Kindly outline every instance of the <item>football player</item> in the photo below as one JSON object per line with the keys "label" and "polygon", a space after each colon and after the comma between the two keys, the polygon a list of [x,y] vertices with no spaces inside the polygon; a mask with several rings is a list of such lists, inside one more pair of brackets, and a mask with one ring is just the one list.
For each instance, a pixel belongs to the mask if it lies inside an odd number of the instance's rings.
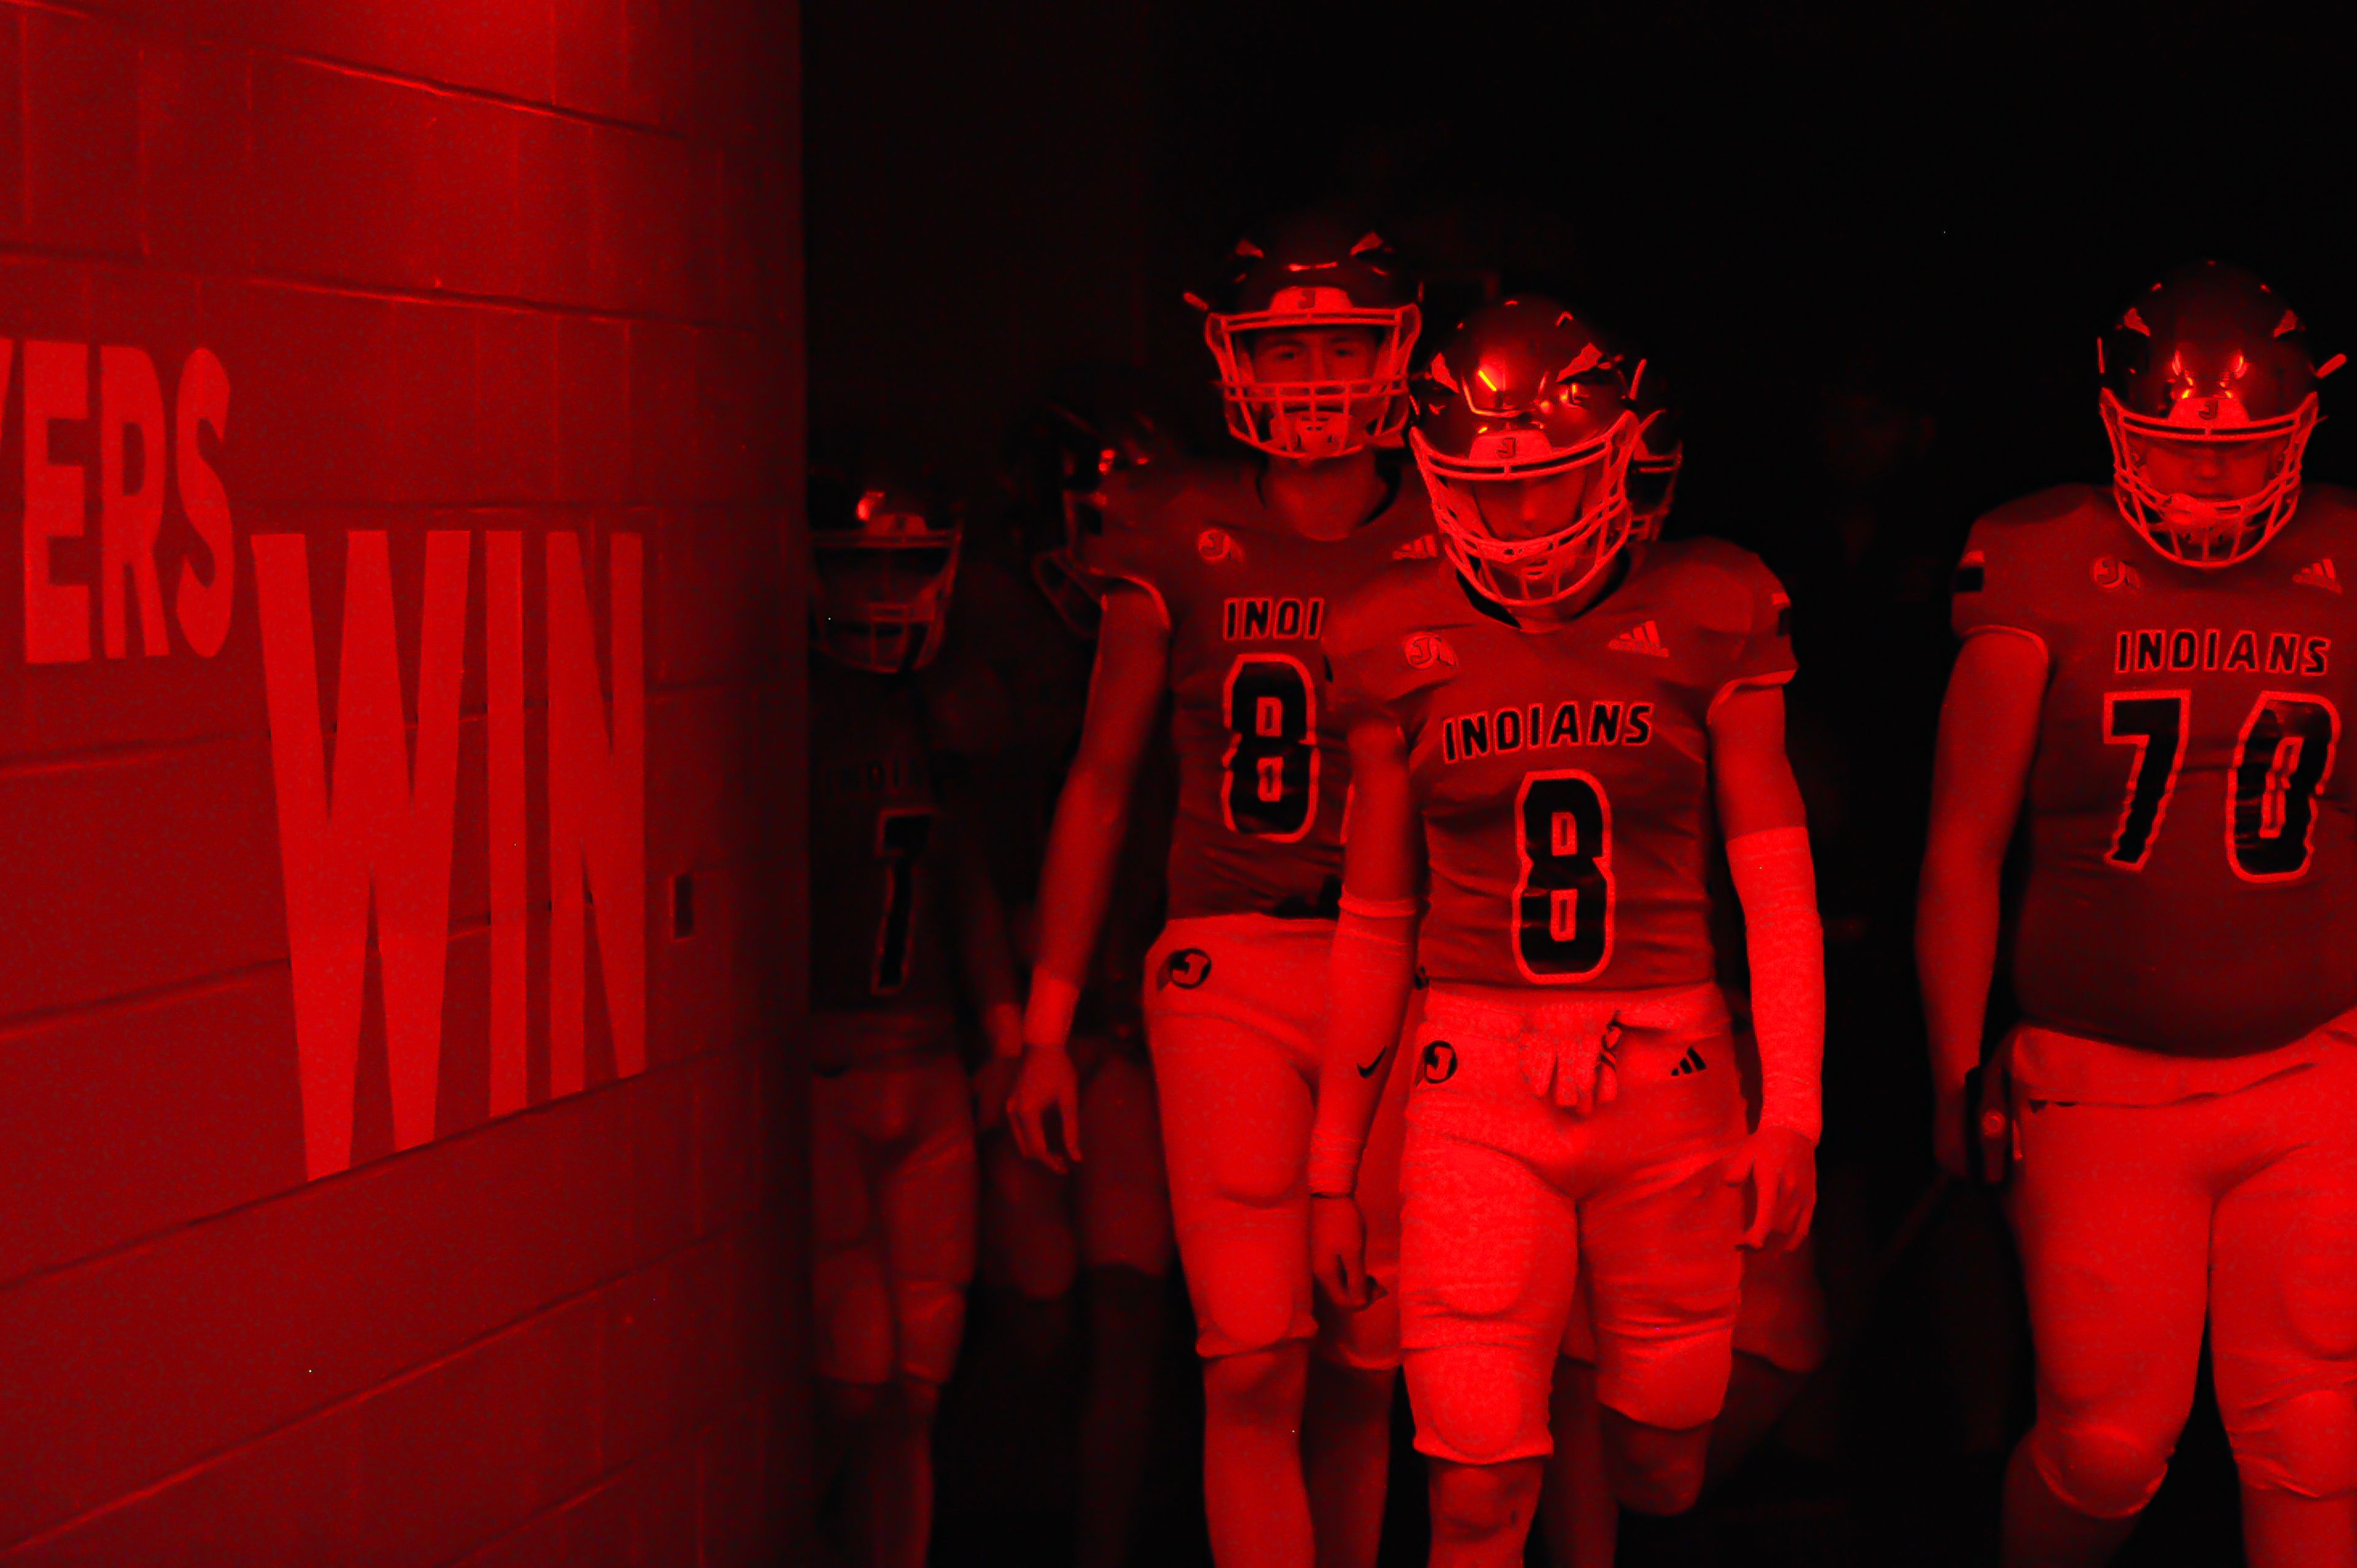
{"label": "football player", "polygon": [[[1549,1450],[1548,1392],[1579,1278],[1587,1283],[1606,1471],[1624,1507],[1666,1516],[1692,1506],[1729,1369],[1742,1246],[1787,1247],[1806,1230],[1812,1205],[1823,1003],[1822,950],[1801,801],[1783,748],[1781,685],[1792,676],[1784,596],[1756,558],[1714,539],[1632,545],[1625,476],[1638,441],[1629,368],[1560,304],[1524,297],[1475,314],[1437,357],[1411,443],[1430,489],[1444,559],[1394,567],[1334,613],[1324,641],[1347,723],[1355,783],[1311,1176],[1318,1275],[1340,1301],[1364,1300],[1362,1221],[1353,1200],[1361,1149],[1418,960],[1431,985],[1406,1065],[1413,1077],[1402,1165],[1401,1334],[1419,1449],[1430,1458],[1435,1564],[1518,1563]],[[1720,829],[1747,923],[1762,1077],[1760,1126],[1747,1135],[1728,1007],[1717,983],[1707,873]]]}
{"label": "football player", "polygon": [[[2246,1554],[2259,1567],[2357,1561],[2357,782],[2338,758],[2340,727],[2357,695],[2357,614],[2335,563],[2357,556],[2357,510],[2347,491],[2301,482],[2321,375],[2302,321],[2269,287],[2239,269],[2208,262],[2170,273],[2140,295],[2099,339],[2100,410],[2115,455],[2112,486],[2053,488],[1976,522],[1954,579],[1953,626],[1964,640],[1943,710],[1917,938],[1939,1110],[1933,1131],[1941,1165],[1962,1176],[1986,1134],[2011,1190],[2036,1352],[2038,1419],[2007,1471],[2003,1539],[2010,1564],[2092,1564],[2105,1561],[2159,1485],[2190,1402],[2206,1322],[2218,1402],[2241,1470]],[[1998,940],[2000,865],[2024,816],[2029,856],[2010,969],[2023,1015],[1970,1103]]]}
{"label": "football player", "polygon": [[848,1485],[849,1516],[864,1561],[879,1568],[917,1568],[924,1563],[931,1520],[931,1429],[940,1393],[956,1361],[974,1253],[976,1165],[969,1087],[958,1049],[958,991],[1004,1051],[1014,1050],[1020,1026],[1011,952],[987,873],[951,808],[936,714],[918,682],[941,649],[958,563],[960,527],[931,500],[888,478],[851,485],[822,475],[812,483],[813,615],[811,856],[813,1275],[818,1375]]}
{"label": "football player", "polygon": [[[1028,1377],[1045,1372],[1071,1335],[1075,1306],[1086,1312],[1086,1363],[1078,1425],[1075,1560],[1080,1568],[1113,1568],[1127,1561],[1135,1501],[1145,1469],[1173,1240],[1154,1090],[1138,1011],[1145,955],[1158,932],[1170,811],[1161,770],[1148,768],[1123,848],[1110,925],[1078,1008],[1069,1049],[1079,1075],[1081,1135],[1094,1155],[1066,1176],[1022,1156],[1000,1122],[1017,1058],[1000,1058],[977,1076],[983,1217],[979,1278]],[[1014,501],[995,541],[963,567],[949,658],[981,660],[995,672],[1013,708],[1010,728],[975,772],[992,829],[985,847],[1026,962],[1038,929],[1037,885],[1055,803],[1082,726],[1103,591],[1079,555],[1101,531],[1104,488],[1182,457],[1131,375],[1080,367],[1057,375],[1046,399],[1018,424],[1005,466]]]}
{"label": "football player", "polygon": [[[1742,1251],[1742,1277],[1727,1395],[1712,1430],[1706,1474],[1714,1481],[1736,1468],[1788,1408],[1807,1377],[1823,1364],[1828,1346],[1824,1291],[1816,1276],[1813,1236],[1804,1234],[1792,1247]],[[1617,1538],[1617,1509],[1604,1467],[1600,1408],[1596,1400],[1596,1343],[1584,1289],[1576,1294],[1549,1402],[1555,1449],[1546,1465],[1542,1513],[1550,1562],[1560,1568],[1612,1563]],[[1651,360],[1640,360],[1631,399],[1640,424],[1627,478],[1632,544],[1659,540],[1671,510],[1684,454],[1680,411],[1665,395],[1662,373]],[[1739,949],[1740,920],[1723,918],[1716,923],[1722,979],[1736,1022],[1736,1045],[1749,1128],[1757,1129],[1761,1105],[1758,1046],[1750,1026],[1748,980],[1727,940],[1731,934]]]}
{"label": "football player", "polygon": [[[1108,584],[1086,725],[1059,806],[1041,882],[1039,946],[1024,1026],[1025,1059],[1008,1114],[1019,1144],[1058,1169],[1097,1146],[1078,1137],[1079,1077],[1066,1045],[1143,762],[1168,704],[1179,795],[1169,863],[1168,921],[1147,961],[1144,1004],[1181,1262],[1196,1315],[1206,1394],[1205,1490],[1213,1555],[1226,1568],[1364,1568],[1378,1546],[1397,1344],[1392,1298],[1321,1315],[1309,1271],[1308,1157],[1350,771],[1318,656],[1318,639],[1340,597],[1398,555],[1431,553],[1431,521],[1421,488],[1390,457],[1407,416],[1406,369],[1419,323],[1416,289],[1379,235],[1324,214],[1271,223],[1240,242],[1206,321],[1232,434],[1255,455],[1142,478],[1115,496],[1089,564]],[[1392,1205],[1376,1200],[1379,1269],[1390,1272]],[[1370,1160],[1379,1187],[1395,1171],[1396,1110],[1388,1154]]]}

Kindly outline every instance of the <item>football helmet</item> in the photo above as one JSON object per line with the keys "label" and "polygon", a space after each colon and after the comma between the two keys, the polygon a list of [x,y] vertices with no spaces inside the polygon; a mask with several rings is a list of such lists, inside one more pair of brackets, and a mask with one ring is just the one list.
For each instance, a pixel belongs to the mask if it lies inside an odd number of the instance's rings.
{"label": "football helmet", "polygon": [[[1188,296],[1206,316],[1206,340],[1217,363],[1228,429],[1237,439],[1273,455],[1297,459],[1334,458],[1369,446],[1396,446],[1412,409],[1406,381],[1420,323],[1419,290],[1379,233],[1329,213],[1313,212],[1275,221],[1240,239],[1211,301]],[[1277,333],[1336,328],[1363,328],[1374,334],[1373,352],[1364,375],[1278,377],[1255,362],[1258,344]]]}
{"label": "football helmet", "polygon": [[2342,360],[2316,364],[2302,320],[2266,285],[2238,268],[2208,261],[2172,271],[2145,291],[2098,339],[2099,406],[2114,455],[2115,499],[2126,521],[2161,554],[2190,565],[2213,569],[2254,555],[2289,520],[2298,505],[2303,452],[2318,418],[2317,381]]}
{"label": "football helmet", "polygon": [[1106,488],[1127,476],[1178,456],[1178,445],[1126,375],[1067,377],[1067,384],[1049,394],[1017,429],[1008,458],[1021,511],[1034,521],[1029,557],[1031,577],[1060,619],[1077,635],[1093,639],[1101,623],[1103,585],[1081,562],[1085,541],[1103,532]]}
{"label": "football helmet", "polygon": [[813,553],[813,639],[822,653],[850,667],[883,674],[920,670],[937,655],[946,632],[947,614],[960,553],[962,528],[959,519],[931,498],[899,480],[870,475],[857,480],[819,472],[811,480],[809,517]]}
{"label": "football helmet", "polygon": [[1628,469],[1627,488],[1631,512],[1631,537],[1639,542],[1659,538],[1671,510],[1683,458],[1682,413],[1670,400],[1660,372],[1651,360],[1639,360],[1631,372],[1631,400],[1639,422],[1638,443]]}
{"label": "football helmet", "polygon": [[1429,490],[1443,551],[1481,593],[1508,607],[1542,605],[1567,597],[1596,579],[1631,536],[1632,521],[1626,480],[1639,441],[1640,416],[1631,403],[1631,366],[1598,333],[1555,300],[1526,295],[1471,315],[1431,362],[1409,444]]}

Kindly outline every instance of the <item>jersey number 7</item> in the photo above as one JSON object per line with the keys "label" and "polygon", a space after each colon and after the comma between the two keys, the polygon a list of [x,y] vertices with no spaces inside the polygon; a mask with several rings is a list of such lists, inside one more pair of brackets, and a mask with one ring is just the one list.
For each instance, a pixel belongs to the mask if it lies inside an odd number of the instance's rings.
{"label": "jersey number 7", "polygon": [[[2331,703],[2304,693],[2262,692],[2242,725],[2230,773],[2224,838],[2230,863],[2240,879],[2254,882],[2287,881],[2304,874],[2310,856],[2316,798],[2330,776],[2338,740],[2339,716]],[[2190,729],[2190,692],[2107,693],[2104,701],[2104,739],[2109,743],[2137,747],[2118,827],[2105,858],[2111,865],[2138,872],[2146,867],[2183,763]]]}
{"label": "jersey number 7", "polygon": [[886,886],[877,940],[870,993],[883,997],[899,992],[909,981],[918,893],[918,867],[932,835],[935,812],[930,808],[885,810],[877,817],[875,856],[883,865]]}

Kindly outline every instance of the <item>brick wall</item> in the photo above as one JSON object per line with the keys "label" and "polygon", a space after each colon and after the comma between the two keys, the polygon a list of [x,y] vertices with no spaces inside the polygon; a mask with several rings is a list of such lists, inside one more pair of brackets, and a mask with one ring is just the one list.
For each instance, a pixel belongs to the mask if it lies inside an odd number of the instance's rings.
{"label": "brick wall", "polygon": [[795,8],[772,0],[0,0],[0,1563],[735,1563],[763,1562],[801,1515],[808,1443],[795,1402],[796,1106],[778,1046],[795,1004],[800,844],[799,646],[779,524],[800,489],[802,328]]}

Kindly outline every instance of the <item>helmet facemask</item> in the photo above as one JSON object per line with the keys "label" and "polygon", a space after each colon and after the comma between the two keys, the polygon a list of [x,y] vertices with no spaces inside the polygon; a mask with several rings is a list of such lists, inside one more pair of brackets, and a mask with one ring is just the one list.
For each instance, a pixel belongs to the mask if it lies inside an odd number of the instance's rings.
{"label": "helmet facemask", "polygon": [[[1440,453],[1419,430],[1410,432],[1409,444],[1426,483],[1443,550],[1456,568],[1485,596],[1505,606],[1537,607],[1567,598],[1594,582],[1631,537],[1633,520],[1628,492],[1628,471],[1638,443],[1639,424],[1634,412],[1625,412],[1600,434],[1568,447],[1555,448],[1539,429],[1514,428],[1481,435],[1463,459]],[[1482,514],[1480,486],[1568,476],[1587,470],[1589,478],[1573,516],[1563,527],[1528,538],[1501,538]]]}
{"label": "helmet facemask", "polygon": [[916,526],[897,539],[865,532],[833,537],[823,532],[814,537],[813,635],[822,652],[852,668],[889,675],[922,669],[938,654],[946,632],[948,607],[959,554],[958,531],[926,527],[924,519],[911,517]]}
{"label": "helmet facemask", "polygon": [[[1228,429],[1236,439],[1273,455],[1303,460],[1338,457],[1369,446],[1397,447],[1411,411],[1407,384],[1409,360],[1421,323],[1416,305],[1369,307],[1354,306],[1345,290],[1329,286],[1283,287],[1267,310],[1209,313],[1205,338],[1218,366]],[[1372,330],[1376,339],[1372,372],[1363,378],[1329,380],[1270,380],[1257,371],[1252,350],[1263,334],[1323,328]]]}
{"label": "helmet facemask", "polygon": [[1662,413],[1656,409],[1641,423],[1638,446],[1628,467],[1627,489],[1632,516],[1631,539],[1642,542],[1659,538],[1674,504],[1674,491],[1683,459],[1683,445],[1669,437],[1665,449],[1658,449],[1652,440],[1662,423]]}
{"label": "helmet facemask", "polygon": [[[2289,413],[2253,422],[2239,401],[2230,396],[2186,398],[2174,403],[2166,420],[2134,413],[2107,387],[2098,400],[2115,462],[2115,492],[2123,518],[2163,556],[2207,570],[2228,566],[2255,555],[2288,521],[2298,504],[2303,452],[2318,418],[2318,399],[2312,391]],[[2222,496],[2200,495],[2163,483],[2151,460],[2158,456],[2187,466],[2205,460],[2233,463],[2264,454],[2263,478],[2256,487]]]}

